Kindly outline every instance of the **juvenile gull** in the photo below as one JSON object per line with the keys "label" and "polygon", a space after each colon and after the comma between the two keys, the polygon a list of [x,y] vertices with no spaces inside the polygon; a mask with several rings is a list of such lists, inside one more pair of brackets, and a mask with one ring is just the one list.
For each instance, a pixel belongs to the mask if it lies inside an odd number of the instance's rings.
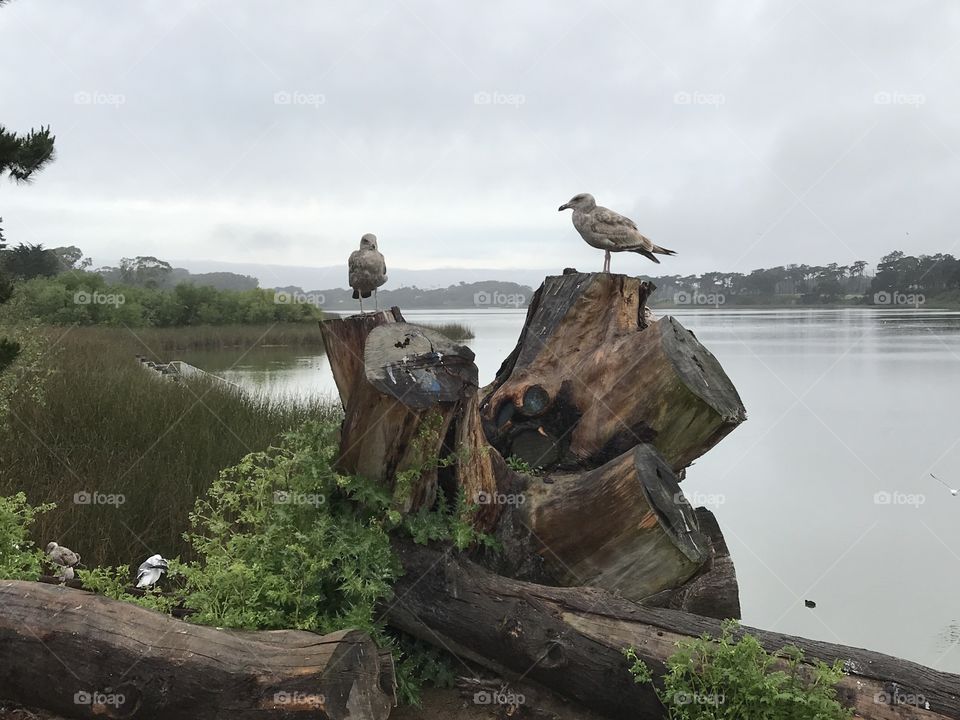
{"label": "juvenile gull", "polygon": [[377,288],[387,282],[386,267],[384,258],[377,248],[377,237],[372,234],[365,234],[361,239],[359,249],[350,254],[348,265],[350,286],[353,290],[353,299],[359,299],[361,314],[363,314],[362,299],[367,298],[373,293],[375,298],[375,308],[378,309]]}
{"label": "juvenile gull", "polygon": [[603,272],[610,272],[610,252],[636,252],[659,264],[654,253],[674,256],[675,252],[658,246],[639,232],[635,223],[630,219],[604,207],[597,205],[593,196],[587,193],[581,193],[559,207],[559,211],[573,208],[572,219],[574,226],[586,242],[593,247],[605,250],[605,256]]}
{"label": "juvenile gull", "polygon": [[58,574],[62,581],[71,580],[74,578],[74,566],[78,564],[80,560],[80,555],[65,547],[59,545],[55,542],[50,542],[46,547],[46,553],[51,563],[59,568]]}
{"label": "juvenile gull", "polygon": [[154,585],[168,568],[168,561],[163,558],[160,554],[155,554],[150,557],[139,566],[136,587],[141,588],[145,588]]}

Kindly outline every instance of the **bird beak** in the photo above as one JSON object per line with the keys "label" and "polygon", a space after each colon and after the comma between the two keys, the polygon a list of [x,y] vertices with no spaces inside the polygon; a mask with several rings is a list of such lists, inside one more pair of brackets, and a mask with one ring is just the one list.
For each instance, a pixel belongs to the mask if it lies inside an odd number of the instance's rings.
{"label": "bird beak", "polygon": [[558,211],[562,211],[571,207],[569,204],[570,203],[565,203],[558,208]]}

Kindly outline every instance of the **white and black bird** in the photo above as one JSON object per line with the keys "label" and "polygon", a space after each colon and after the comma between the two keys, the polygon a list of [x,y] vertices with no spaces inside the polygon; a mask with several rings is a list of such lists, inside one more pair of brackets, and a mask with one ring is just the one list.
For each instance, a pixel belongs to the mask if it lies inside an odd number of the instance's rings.
{"label": "white and black bird", "polygon": [[150,557],[140,565],[138,570],[136,587],[141,588],[146,588],[154,585],[168,568],[168,561],[163,558],[160,554],[155,554]]}
{"label": "white and black bird", "polygon": [[361,314],[363,314],[362,299],[367,298],[373,293],[375,298],[375,308],[378,309],[377,288],[383,285],[387,280],[385,259],[378,249],[376,236],[368,233],[362,236],[359,249],[351,253],[348,263],[349,281],[350,286],[353,290],[353,299],[359,299]]}
{"label": "white and black bird", "polygon": [[659,264],[656,254],[675,255],[674,251],[659,246],[640,233],[635,223],[630,219],[598,204],[590,193],[580,193],[559,207],[559,211],[573,209],[572,220],[574,226],[588,244],[605,251],[603,272],[610,272],[611,252],[634,252],[642,255]]}
{"label": "white and black bird", "polygon": [[80,562],[80,555],[66,547],[58,545],[56,542],[49,542],[46,547],[46,554],[51,563],[59,568],[58,574],[62,581],[70,580],[74,579],[74,567]]}

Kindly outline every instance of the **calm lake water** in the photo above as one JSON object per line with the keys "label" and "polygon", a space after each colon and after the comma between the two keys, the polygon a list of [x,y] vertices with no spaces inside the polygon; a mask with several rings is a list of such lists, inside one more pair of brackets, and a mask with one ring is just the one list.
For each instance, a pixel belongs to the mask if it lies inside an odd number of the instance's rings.
{"label": "calm lake water", "polygon": [[[956,488],[960,481],[960,313],[933,311],[816,310],[731,311],[722,310],[672,311],[717,356],[739,390],[748,411],[749,420],[689,469],[683,488],[693,504],[713,509],[729,543],[739,579],[744,622],[762,628],[882,651],[955,673],[960,670],[960,499],[928,475],[932,472]],[[287,396],[307,393],[337,396],[325,357],[274,349],[252,352],[235,365],[238,353],[196,353],[182,358],[249,388]],[[410,322],[458,321],[471,326],[477,337],[469,343],[476,353],[482,384],[490,381],[517,339],[525,311],[405,311]],[[815,600],[816,609],[804,608],[804,599]]]}

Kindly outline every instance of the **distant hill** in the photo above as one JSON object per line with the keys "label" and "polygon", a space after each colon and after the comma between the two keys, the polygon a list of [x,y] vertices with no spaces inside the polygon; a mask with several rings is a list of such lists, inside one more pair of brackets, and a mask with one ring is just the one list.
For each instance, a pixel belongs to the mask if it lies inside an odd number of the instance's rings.
{"label": "distant hill", "polygon": [[[184,268],[176,267],[156,286],[160,289],[171,289],[183,282],[187,282],[197,285],[214,287],[219,290],[251,290],[259,287],[258,279],[253,276],[221,271],[213,272],[193,273]],[[100,268],[96,271],[109,283],[122,283],[123,279],[120,270],[116,268]]]}
{"label": "distant hill", "polygon": [[[173,265],[188,265],[194,273],[229,270],[234,273],[258,278],[262,287],[335,288],[346,288],[348,275],[346,265],[319,267],[257,264],[253,263],[191,260],[171,260]],[[545,275],[562,273],[563,267],[516,269],[450,268],[437,268],[421,270],[390,266],[388,257],[388,283],[383,287],[394,290],[404,287],[416,287],[430,289],[447,288],[460,282],[473,283],[491,280],[538,287]]]}
{"label": "distant hill", "polygon": [[[405,309],[525,308],[535,292],[530,286],[511,282],[485,281],[469,283],[462,282],[445,288],[425,289],[414,287],[404,287],[393,290],[380,290],[379,301],[381,309],[395,305]],[[275,287],[276,293],[283,293],[281,302],[306,302],[318,305],[325,310],[335,312],[355,312],[359,303],[352,298],[352,291],[339,288],[306,291],[298,286]],[[369,307],[373,308],[373,298],[371,298]]]}

